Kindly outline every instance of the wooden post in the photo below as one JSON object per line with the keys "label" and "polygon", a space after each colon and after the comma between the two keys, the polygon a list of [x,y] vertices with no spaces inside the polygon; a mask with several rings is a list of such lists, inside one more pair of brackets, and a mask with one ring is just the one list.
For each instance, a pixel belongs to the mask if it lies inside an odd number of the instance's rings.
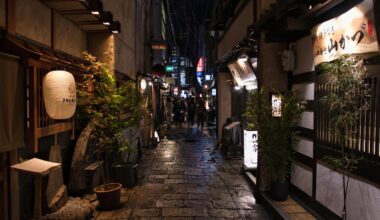
{"label": "wooden post", "polygon": [[6,163],[7,165],[7,160],[6,153],[1,153],[0,156],[0,166],[1,166],[0,170],[2,170],[2,176],[4,177],[2,182],[0,192],[1,190],[2,194],[0,200],[1,205],[0,209],[0,218],[9,219],[8,208],[8,181],[7,177],[8,175],[7,168]]}
{"label": "wooden post", "polygon": [[15,33],[16,31],[15,13],[15,9],[16,5],[15,0],[7,0],[6,3],[6,24],[7,30],[11,33]]}
{"label": "wooden post", "polygon": [[35,181],[34,179],[35,184],[35,188],[34,197],[35,197],[34,202],[34,219],[36,220],[40,220],[42,216],[42,207],[41,203],[42,189],[42,176],[36,175],[35,176]]}
{"label": "wooden post", "polygon": [[[10,189],[11,197],[10,195],[11,215],[11,220],[16,220],[20,219],[19,214],[19,187],[18,172],[15,170],[11,169],[10,174],[10,180],[11,186],[10,184]],[[18,163],[18,149],[11,151],[9,154],[10,165],[13,165]]]}
{"label": "wooden post", "polygon": [[41,205],[42,197],[42,180],[43,176],[47,176],[48,175],[53,171],[60,168],[62,164],[48,161],[45,161],[37,158],[33,158],[31,159],[11,166],[11,168],[15,169],[16,170],[25,172],[33,175],[35,179],[34,180],[34,185],[35,183],[34,190],[34,219],[38,220],[41,219],[42,215],[42,203]]}
{"label": "wooden post", "polygon": [[36,66],[32,68],[29,68],[29,73],[28,71],[29,77],[29,82],[30,90],[29,88],[30,96],[30,116],[29,114],[30,122],[29,132],[30,142],[30,147],[33,152],[38,152],[38,143],[37,132],[38,116],[37,103],[38,105],[37,96],[37,68]]}

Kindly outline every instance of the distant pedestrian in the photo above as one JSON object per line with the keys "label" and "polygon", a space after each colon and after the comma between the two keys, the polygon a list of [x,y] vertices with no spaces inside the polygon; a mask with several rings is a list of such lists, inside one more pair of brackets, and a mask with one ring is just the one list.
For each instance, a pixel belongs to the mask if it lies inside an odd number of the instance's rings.
{"label": "distant pedestrian", "polygon": [[173,112],[174,116],[173,120],[175,125],[178,126],[180,122],[180,107],[179,102],[176,98],[173,103]]}
{"label": "distant pedestrian", "polygon": [[171,128],[171,126],[173,119],[173,104],[172,99],[169,95],[166,100],[166,115],[167,121],[168,125],[167,123],[168,128]]}
{"label": "distant pedestrian", "polygon": [[199,129],[200,126],[201,130],[202,131],[203,131],[205,116],[206,111],[205,104],[204,100],[203,99],[199,99],[196,110],[197,114],[197,128]]}
{"label": "distant pedestrian", "polygon": [[185,102],[182,98],[179,103],[179,111],[180,115],[179,118],[179,126],[182,127],[182,124],[185,120],[186,113],[187,111]]}
{"label": "distant pedestrian", "polygon": [[194,100],[190,98],[187,103],[188,103],[188,107],[187,112],[188,110],[188,126],[191,127],[193,126],[194,122],[195,115],[196,111],[196,108]]}

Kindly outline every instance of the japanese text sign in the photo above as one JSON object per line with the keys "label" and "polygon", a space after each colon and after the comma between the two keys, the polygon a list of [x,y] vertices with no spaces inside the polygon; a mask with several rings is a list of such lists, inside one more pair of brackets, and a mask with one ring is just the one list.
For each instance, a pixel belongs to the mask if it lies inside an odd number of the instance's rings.
{"label": "japanese text sign", "polygon": [[373,0],[366,0],[364,1],[338,17],[331,19],[316,26],[312,30],[313,49],[314,57],[314,65],[317,65],[323,62],[329,62],[345,54],[357,54],[373,52],[379,52],[374,21],[373,6]]}
{"label": "japanese text sign", "polygon": [[244,164],[247,169],[253,169],[257,168],[258,156],[258,132],[256,131],[250,131],[244,130]]}

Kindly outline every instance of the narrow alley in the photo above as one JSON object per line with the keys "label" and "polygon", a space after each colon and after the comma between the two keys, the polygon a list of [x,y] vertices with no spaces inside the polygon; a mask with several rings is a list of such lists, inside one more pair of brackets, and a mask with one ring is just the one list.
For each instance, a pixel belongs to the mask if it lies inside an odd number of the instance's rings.
{"label": "narrow alley", "polygon": [[209,131],[199,134],[197,128],[169,129],[166,139],[162,140],[158,147],[145,151],[138,168],[139,176],[139,181],[134,188],[123,190],[121,199],[123,207],[118,210],[98,213],[94,215],[96,220],[111,219],[261,219],[271,219],[263,207],[256,203],[250,188],[240,172],[242,161],[238,159],[226,160],[218,151],[214,151],[215,139]]}
{"label": "narrow alley", "polygon": [[0,156],[0,220],[127,220],[131,219],[192,220],[234,219],[261,220],[269,219],[290,220],[380,220],[380,0],[0,0]]}

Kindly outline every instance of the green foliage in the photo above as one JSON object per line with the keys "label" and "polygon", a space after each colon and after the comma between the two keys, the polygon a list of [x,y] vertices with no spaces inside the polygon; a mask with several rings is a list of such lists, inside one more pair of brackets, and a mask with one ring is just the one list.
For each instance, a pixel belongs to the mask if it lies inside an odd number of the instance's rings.
{"label": "green foliage", "polygon": [[332,132],[340,137],[348,138],[347,137],[355,132],[354,127],[358,122],[360,115],[360,113],[368,109],[369,105],[368,99],[369,97],[369,89],[367,84],[365,83],[364,78],[367,72],[366,68],[363,64],[363,60],[358,57],[346,55],[329,63],[325,63],[321,65],[322,71],[328,78],[326,85],[330,87],[334,90],[326,95],[321,100],[330,111],[333,116],[331,119],[330,124]]}
{"label": "green foliage", "polygon": [[367,72],[366,68],[363,64],[363,60],[359,57],[347,55],[328,63],[321,64],[323,74],[327,77],[327,81],[326,85],[333,89],[328,94],[321,98],[321,102],[328,108],[332,116],[330,122],[331,131],[337,138],[341,151],[339,157],[325,157],[324,160],[332,165],[337,169],[340,169],[344,172],[351,172],[356,169],[356,166],[361,158],[355,157],[352,153],[348,153],[344,145],[345,142],[356,134],[357,124],[359,123],[360,115],[363,111],[367,110],[369,106],[369,97],[370,91],[368,86],[364,80]]}
{"label": "green foliage", "polygon": [[326,84],[331,90],[328,94],[321,98],[321,102],[325,105],[330,112],[332,116],[330,123],[331,132],[336,136],[340,147],[340,151],[338,156],[327,156],[322,159],[337,169],[342,172],[344,205],[342,215],[343,219],[347,219],[346,212],[346,202],[350,173],[356,169],[361,158],[358,157],[353,154],[352,150],[346,148],[345,145],[346,141],[355,136],[359,122],[361,113],[365,111],[369,108],[369,104],[370,90],[368,86],[364,81],[367,71],[362,59],[360,57],[347,55],[328,63],[321,64],[322,71],[328,80]]}
{"label": "green foliage", "polygon": [[[127,82],[121,85],[117,86],[115,78],[105,63],[100,62],[93,56],[87,53],[83,53],[85,58],[89,64],[84,67],[89,74],[84,77],[82,82],[78,86],[78,95],[79,117],[93,123],[93,130],[90,137],[94,144],[94,153],[98,159],[108,159],[103,156],[108,155],[112,152],[117,152],[126,153],[136,150],[132,140],[133,136],[132,133],[128,137],[124,134],[126,129],[137,125],[140,119],[141,105],[142,98],[138,92],[133,82]],[[120,116],[126,111],[129,117],[123,121]]]}
{"label": "green foliage", "polygon": [[271,174],[274,181],[283,182],[288,178],[290,169],[289,168],[292,158],[293,149],[296,139],[298,123],[304,110],[304,103],[293,89],[284,95],[280,94],[282,102],[281,105],[281,118],[276,118],[272,117],[272,108],[271,104],[265,97],[263,88],[262,90],[250,93],[247,104],[247,112],[245,113],[248,123],[248,128],[258,130],[259,138],[259,150],[263,158],[264,164],[268,169]]}

